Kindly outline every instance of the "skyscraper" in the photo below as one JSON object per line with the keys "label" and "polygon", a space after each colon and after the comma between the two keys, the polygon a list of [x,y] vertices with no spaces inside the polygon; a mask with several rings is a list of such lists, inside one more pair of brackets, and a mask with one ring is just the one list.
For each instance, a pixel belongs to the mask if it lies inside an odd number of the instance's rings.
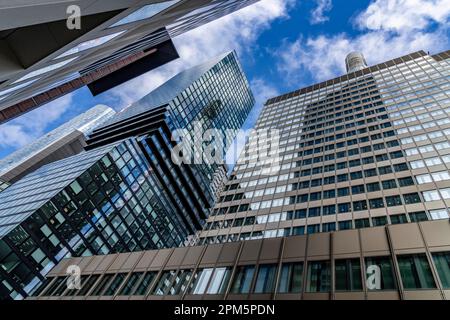
{"label": "skyscraper", "polygon": [[176,36],[252,4],[258,0],[152,0],[90,1],[35,0],[23,2],[11,2],[0,4],[0,124],[86,85],[94,96],[178,58],[178,54],[171,39]]}
{"label": "skyscraper", "polygon": [[95,127],[100,125],[115,114],[114,110],[106,106],[99,105],[92,108],[57,128],[0,160],[0,179],[12,183],[17,181],[42,166],[50,163],[79,153],[83,151],[86,144],[86,137]]}
{"label": "skyscraper", "polygon": [[[278,160],[266,167],[267,158],[259,159],[261,141],[249,141],[204,229],[199,235],[198,246],[101,257],[66,259],[49,273],[48,284],[39,294],[44,298],[49,296],[67,299],[71,296],[110,299],[402,299],[450,299],[450,229],[449,218],[450,196],[450,51],[430,55],[419,51],[367,68],[362,53],[347,58],[348,74],[270,99],[266,103],[256,125],[257,131],[275,131],[272,138],[263,142],[264,148],[277,150]],[[68,265],[82,266],[82,290],[70,290],[62,286]],[[106,261],[115,268],[103,267]]]}
{"label": "skyscraper", "polygon": [[[184,71],[139,101],[107,121],[102,127],[95,130],[88,141],[89,151],[49,164],[22,178],[0,194],[0,295],[1,299],[25,297],[40,285],[48,271],[65,256],[85,256],[171,247],[183,245],[188,236],[200,230],[214,202],[215,193],[220,186],[218,177],[223,176],[223,164],[183,164],[176,167],[171,161],[171,151],[176,145],[176,141],[172,141],[171,133],[177,129],[185,129],[189,131],[200,123],[204,128],[240,129],[254,104],[253,96],[235,54],[231,52],[215,58],[201,65]],[[233,136],[227,136],[226,141],[231,142]]]}

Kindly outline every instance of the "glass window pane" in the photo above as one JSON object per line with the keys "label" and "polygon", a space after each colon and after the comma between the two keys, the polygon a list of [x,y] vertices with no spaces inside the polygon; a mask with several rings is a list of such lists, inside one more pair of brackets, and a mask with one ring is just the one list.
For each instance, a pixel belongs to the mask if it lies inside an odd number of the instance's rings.
{"label": "glass window pane", "polygon": [[156,272],[148,272],[144,277],[133,294],[134,295],[141,295],[141,296],[146,294],[152,282],[156,275]]}
{"label": "glass window pane", "polygon": [[129,295],[132,291],[134,288],[134,287],[142,276],[144,274],[141,272],[139,273],[133,273],[127,280],[124,286],[121,290],[119,294],[120,295]]}
{"label": "glass window pane", "polygon": [[232,294],[233,293],[248,293],[250,290],[251,283],[252,281],[255,268],[254,266],[249,265],[247,266],[243,266],[237,267],[231,289]]}
{"label": "glass window pane", "polygon": [[397,257],[403,285],[405,289],[415,289],[436,288],[434,280],[425,254],[416,254],[412,255],[406,255]]}
{"label": "glass window pane", "polygon": [[255,288],[254,292],[257,293],[269,293],[274,291],[276,276],[277,265],[275,264],[272,264],[268,265],[260,265],[258,269],[258,271]]}
{"label": "glass window pane", "polygon": [[124,273],[119,273],[121,274],[117,274],[117,275],[111,283],[111,284],[105,292],[104,295],[106,296],[110,296],[114,295],[120,286],[123,282],[126,276],[126,274]]}
{"label": "glass window pane", "polygon": [[450,289],[450,252],[443,252],[441,253],[434,253],[432,254],[434,262],[440,278],[442,285],[444,289]]}
{"label": "glass window pane", "polygon": [[297,262],[295,263],[287,263],[283,264],[281,270],[280,281],[278,291],[281,293],[298,293],[302,291],[303,262]]}
{"label": "glass window pane", "polygon": [[308,268],[306,288],[306,292],[329,292],[330,290],[331,274],[330,261],[314,261],[308,263]]}
{"label": "glass window pane", "polygon": [[344,260],[335,260],[335,286],[336,290],[341,291],[357,291],[362,290],[361,270],[360,261],[359,259],[348,259]]}
{"label": "glass window pane", "polygon": [[211,282],[207,291],[208,294],[221,294],[225,293],[231,274],[231,272],[230,268],[224,268],[216,268],[212,276]]}
{"label": "glass window pane", "polygon": [[212,268],[208,268],[206,269],[200,270],[195,274],[193,282],[190,287],[190,293],[195,294],[204,294],[212,274],[213,270]]}

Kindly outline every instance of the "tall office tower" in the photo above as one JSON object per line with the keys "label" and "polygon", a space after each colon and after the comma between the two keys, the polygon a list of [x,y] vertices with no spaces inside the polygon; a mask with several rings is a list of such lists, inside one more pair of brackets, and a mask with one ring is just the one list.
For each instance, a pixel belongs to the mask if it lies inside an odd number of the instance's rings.
{"label": "tall office tower", "polygon": [[4,158],[0,160],[0,179],[6,182],[13,183],[21,179],[26,175],[43,166],[50,163],[79,153],[83,151],[86,144],[86,137],[95,127],[99,126],[110,118],[115,114],[114,110],[106,106],[99,105],[92,108],[43,136]]}
{"label": "tall office tower", "polygon": [[[450,196],[450,51],[430,56],[420,51],[267,100],[256,126],[258,131],[275,130],[274,139],[262,138],[255,147],[277,145],[281,162],[268,167],[252,154],[243,153],[221,197],[199,238],[202,245],[99,257],[65,259],[49,273],[48,283],[37,299],[58,298],[121,299],[450,299],[450,227],[449,218]],[[66,268],[71,265],[81,266],[82,290],[71,290],[61,284],[67,276]]]}
{"label": "tall office tower", "polygon": [[71,1],[61,0],[34,0],[23,2],[3,2],[0,6],[0,124],[81,87],[87,85],[93,95],[97,95],[111,88],[178,58],[178,54],[172,42],[172,38],[256,2],[258,0],[119,0],[106,1],[80,0]]}
{"label": "tall office tower", "polygon": [[[65,256],[85,256],[171,247],[183,245],[188,236],[201,228],[214,202],[214,193],[218,186],[217,173],[222,164],[207,165],[202,163],[175,165],[171,159],[171,151],[178,144],[170,139],[175,129],[183,129],[195,134],[195,142],[201,141],[202,131],[195,130],[200,125],[203,131],[209,128],[224,129],[238,129],[242,126],[254,103],[253,95],[234,53],[228,53],[179,74],[147,96],[112,118],[99,129],[95,129],[88,142],[88,151],[43,167],[21,179],[0,194],[0,294],[0,298],[21,298],[26,296],[40,285],[46,273]],[[226,139],[229,144],[233,138],[230,134]]]}

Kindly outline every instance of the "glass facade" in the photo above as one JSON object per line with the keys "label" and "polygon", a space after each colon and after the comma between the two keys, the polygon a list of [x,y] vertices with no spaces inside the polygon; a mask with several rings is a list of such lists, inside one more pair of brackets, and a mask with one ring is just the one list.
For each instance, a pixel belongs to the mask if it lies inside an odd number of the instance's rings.
{"label": "glass facade", "polygon": [[149,173],[149,167],[136,143],[130,140],[113,146],[109,146],[75,156],[46,166],[18,182],[2,193],[0,209],[1,217],[0,264],[1,288],[1,298],[25,296],[44,280],[44,276],[58,261],[67,256],[81,256],[119,252],[126,252],[175,246],[182,244],[188,232],[184,224],[177,215],[171,214],[172,205],[158,187],[157,183]]}
{"label": "glass facade", "polygon": [[[249,141],[238,162],[199,238],[201,244],[235,241],[239,239],[255,239],[277,237],[302,233],[330,232],[355,228],[363,228],[428,220],[448,219],[450,203],[450,60],[418,52],[271,99],[266,103],[256,124],[256,130],[279,130],[279,142],[269,137],[266,142],[270,145],[278,143],[277,153],[279,162],[268,169],[266,159],[258,159],[258,141]],[[248,224],[237,225],[236,221],[244,219]]]}

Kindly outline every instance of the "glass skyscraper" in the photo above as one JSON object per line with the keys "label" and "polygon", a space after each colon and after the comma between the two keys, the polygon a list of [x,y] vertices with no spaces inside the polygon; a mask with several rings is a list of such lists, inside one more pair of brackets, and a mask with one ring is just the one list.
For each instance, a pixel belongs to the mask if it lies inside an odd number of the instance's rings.
{"label": "glass skyscraper", "polygon": [[[191,129],[195,121],[203,124],[203,128],[240,129],[255,101],[235,54],[231,52],[181,73],[127,109],[112,118],[93,132],[88,141],[88,151],[43,167],[20,180],[0,194],[0,294],[1,299],[25,297],[42,283],[47,272],[65,256],[85,256],[171,247],[183,245],[188,236],[201,228],[214,201],[220,178],[223,174],[223,164],[183,164],[177,167],[171,160],[171,150],[177,143],[171,140],[171,132],[176,129]],[[229,136],[226,141],[230,143],[233,137]]]}

